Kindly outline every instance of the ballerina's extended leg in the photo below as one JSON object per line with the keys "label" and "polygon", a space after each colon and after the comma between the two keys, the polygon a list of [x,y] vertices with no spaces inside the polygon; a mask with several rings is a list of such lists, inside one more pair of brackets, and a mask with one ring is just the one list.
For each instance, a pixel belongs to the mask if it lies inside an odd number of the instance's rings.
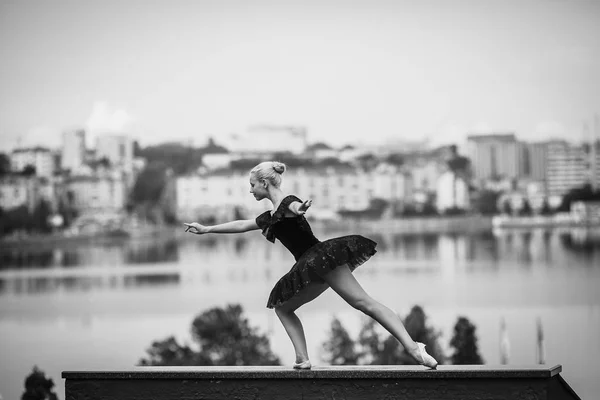
{"label": "ballerina's extended leg", "polygon": [[343,298],[350,305],[376,320],[380,324],[398,340],[399,340],[409,354],[420,364],[435,369],[438,363],[434,358],[425,351],[425,345],[421,343],[416,342],[411,338],[398,315],[391,310],[368,295],[352,274],[347,264],[336,268],[323,277],[331,288]]}

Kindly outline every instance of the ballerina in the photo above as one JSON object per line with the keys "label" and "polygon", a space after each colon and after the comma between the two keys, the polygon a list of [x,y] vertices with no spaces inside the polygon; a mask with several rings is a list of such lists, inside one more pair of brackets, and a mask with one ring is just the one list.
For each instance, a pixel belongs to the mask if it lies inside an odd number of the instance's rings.
{"label": "ballerina", "polygon": [[267,302],[267,307],[273,309],[284,327],[294,347],[296,358],[293,369],[308,369],[312,367],[308,354],[304,330],[301,322],[295,312],[301,306],[315,299],[326,290],[330,288],[343,298],[349,305],[374,319],[399,341],[418,364],[435,369],[439,363],[425,351],[425,344],[413,341],[398,315],[366,293],[352,273],[358,267],[376,253],[376,242],[359,235],[342,236],[320,242],[313,234],[309,224],[304,215],[312,204],[312,200],[303,201],[293,195],[285,195],[281,189],[282,175],[287,168],[284,163],[267,161],[259,164],[250,171],[250,193],[259,201],[266,198],[273,204],[273,210],[264,212],[254,219],[232,221],[212,226],[205,226],[196,222],[184,224],[187,232],[195,234],[222,233],[239,233],[260,229],[267,240],[274,243],[277,238],[292,254],[296,261],[292,268],[274,285]]}

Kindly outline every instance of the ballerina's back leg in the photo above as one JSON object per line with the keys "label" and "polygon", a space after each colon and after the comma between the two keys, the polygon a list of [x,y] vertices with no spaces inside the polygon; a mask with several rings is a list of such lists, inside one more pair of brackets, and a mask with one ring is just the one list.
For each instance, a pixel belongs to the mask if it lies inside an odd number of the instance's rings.
{"label": "ballerina's back leg", "polygon": [[423,345],[414,341],[410,336],[398,315],[388,308],[371,297],[361,286],[352,273],[347,265],[343,265],[336,268],[330,272],[323,276],[323,278],[333,290],[343,298],[349,305],[374,319],[380,324],[398,340],[399,340],[406,350],[419,364],[427,366],[431,368],[436,368],[437,362],[435,359],[425,352]]}

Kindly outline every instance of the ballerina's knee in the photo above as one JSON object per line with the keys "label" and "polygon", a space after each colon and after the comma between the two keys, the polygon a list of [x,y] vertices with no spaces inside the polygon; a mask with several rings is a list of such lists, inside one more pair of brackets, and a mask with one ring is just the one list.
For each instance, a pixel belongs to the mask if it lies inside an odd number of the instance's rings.
{"label": "ballerina's knee", "polygon": [[367,315],[372,317],[376,315],[378,311],[379,307],[379,303],[370,297],[355,299],[348,302],[354,308],[362,312]]}

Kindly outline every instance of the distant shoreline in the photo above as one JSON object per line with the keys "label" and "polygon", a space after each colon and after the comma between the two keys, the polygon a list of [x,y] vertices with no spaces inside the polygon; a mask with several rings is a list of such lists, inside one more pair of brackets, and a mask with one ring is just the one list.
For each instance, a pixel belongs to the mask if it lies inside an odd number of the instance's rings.
{"label": "distant shoreline", "polygon": [[[464,215],[463,216],[435,217],[414,217],[379,220],[364,219],[360,220],[322,221],[310,221],[313,228],[325,231],[339,231],[337,230],[368,232],[420,233],[468,233],[492,230],[492,216]],[[36,245],[43,246],[58,246],[99,243],[104,244],[116,243],[120,241],[137,240],[145,240],[154,238],[185,237],[183,228],[178,225],[171,226],[159,226],[114,236],[107,234],[86,234],[70,236],[60,233],[14,237],[6,237],[0,238],[0,245],[15,247]]]}
{"label": "distant shoreline", "polygon": [[[521,217],[471,215],[418,217],[412,217],[376,220],[368,219],[348,219],[336,221],[310,221],[312,228],[327,232],[338,232],[343,231],[368,234],[373,233],[424,234],[438,233],[443,234],[453,234],[460,233],[473,234],[492,231],[498,228],[507,228],[532,229],[541,227],[550,229],[564,227],[565,223],[559,225],[551,216]],[[31,246],[50,247],[61,247],[73,245],[100,244],[114,244],[125,241],[177,238],[184,240],[190,236],[184,233],[183,226],[177,225],[157,226],[114,235],[104,233],[100,234],[86,234],[71,236],[60,233],[14,237],[0,237],[0,245],[18,248]],[[575,227],[586,227],[586,225],[571,224]],[[497,224],[500,219],[504,224]]]}

